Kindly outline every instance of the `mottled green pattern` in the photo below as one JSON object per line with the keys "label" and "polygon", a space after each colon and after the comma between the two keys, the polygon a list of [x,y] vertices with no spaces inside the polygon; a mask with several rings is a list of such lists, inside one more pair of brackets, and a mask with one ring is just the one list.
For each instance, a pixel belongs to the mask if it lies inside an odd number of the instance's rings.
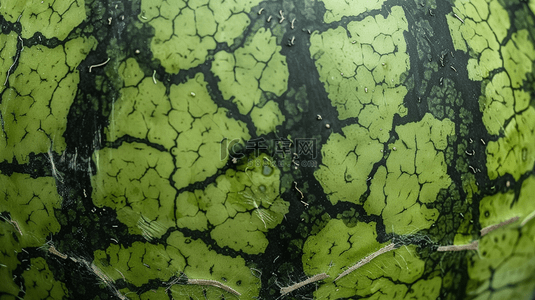
{"label": "mottled green pattern", "polygon": [[[387,142],[395,114],[403,116],[408,112],[402,103],[407,92],[406,87],[402,85],[402,74],[408,70],[409,64],[403,32],[407,27],[402,7],[393,7],[391,15],[385,19],[381,16],[368,17],[361,21],[349,23],[346,29],[340,27],[321,34],[314,34],[311,39],[311,53],[332,103],[338,110],[340,120],[358,116],[358,123],[343,128],[344,137],[333,134],[322,150],[323,164],[315,174],[316,178],[320,181],[331,202],[335,204],[340,201],[360,202],[360,196],[367,190],[366,181],[374,164],[384,156],[380,152],[384,148],[381,144]],[[354,38],[345,38],[348,33]],[[359,140],[359,144],[355,145],[355,140]]]}
{"label": "mottled green pattern", "polygon": [[[439,211],[435,209],[429,209],[425,204],[435,202],[440,189],[447,189],[452,182],[448,175],[443,152],[447,146],[447,138],[454,134],[454,125],[450,120],[439,121],[433,118],[429,113],[419,123],[411,123],[397,127],[396,131],[400,139],[394,143],[390,145],[391,152],[384,167],[380,166],[374,178],[378,180],[372,182],[370,195],[363,207],[369,214],[382,215],[387,232],[394,232],[398,234],[407,234],[419,229],[429,228],[438,218]],[[431,165],[435,166],[432,170],[427,167]]]}
{"label": "mottled green pattern", "polygon": [[3,283],[0,287],[0,292],[9,295],[16,295],[19,291],[20,287],[13,281],[13,272],[21,262],[17,257],[17,253],[21,251],[22,247],[17,241],[16,236],[16,229],[9,222],[2,222],[0,225],[0,242],[2,246],[2,252],[0,252],[0,263],[2,264],[2,268],[0,268],[0,278],[3,278]]}
{"label": "mottled green pattern", "polygon": [[[0,58],[1,64],[0,66],[3,71],[0,74],[0,81],[5,83],[8,75],[8,71],[14,62],[17,49],[17,35],[13,32],[7,35],[4,34],[0,35],[2,37],[0,43],[0,47],[2,52],[2,56]],[[0,92],[5,89],[5,85],[0,85]]]}
{"label": "mottled green pattern", "polygon": [[535,191],[535,176],[530,176],[524,180],[519,195],[513,191],[508,191],[504,193],[498,193],[494,195],[484,197],[480,202],[479,206],[480,214],[480,222],[483,227],[494,225],[513,217],[518,216],[522,219],[526,218],[531,212],[535,211],[535,202],[531,200]]}
{"label": "mottled green pattern", "polygon": [[535,234],[533,225],[522,227],[512,226],[512,228],[505,228],[497,230],[483,237],[480,242],[479,251],[479,256],[476,254],[468,258],[468,267],[469,280],[467,288],[467,293],[479,295],[476,299],[531,299],[531,295],[525,291],[533,291],[535,284],[532,280],[535,268],[535,241],[534,243]]}
{"label": "mottled green pattern", "polygon": [[403,9],[396,5],[386,19],[379,15],[372,17],[368,17],[361,21],[348,23],[347,28],[340,27],[321,33],[312,35],[310,51],[318,69],[322,81],[332,103],[338,110],[339,118],[344,119],[352,117],[359,117],[359,124],[368,129],[370,137],[377,138],[383,142],[387,139],[392,122],[392,118],[396,114],[404,115],[406,111],[402,104],[403,99],[407,92],[406,87],[402,85],[404,79],[403,75],[409,68],[409,58],[406,52],[406,43],[403,37],[403,32],[407,30],[407,23]]}
{"label": "mottled green pattern", "polygon": [[375,10],[381,8],[385,0],[375,0],[351,1],[321,0],[324,4],[326,9],[326,13],[324,15],[324,21],[327,23],[335,22],[336,21],[340,21],[343,16],[352,16],[359,15],[367,11]]}
{"label": "mottled green pattern", "polygon": [[535,1],[502,0],[408,1],[361,0],[357,1],[163,0],[0,1],[0,265],[0,299],[355,299],[530,299],[535,288],[535,201],[535,102]]}
{"label": "mottled green pattern", "polygon": [[[440,291],[441,281],[439,277],[428,280],[418,280],[424,272],[424,262],[416,256],[415,248],[410,245],[385,254],[373,260],[374,264],[368,264],[333,284],[331,279],[319,288],[315,295],[318,299],[337,299],[355,296],[368,296],[374,299],[393,299],[395,294],[405,295],[404,300],[413,298],[420,299],[422,294],[427,294],[431,299],[435,299]],[[304,246],[304,270],[309,275],[325,272],[333,278],[355,262],[355,257],[364,257],[383,246],[376,241],[377,235],[375,229],[376,223],[358,223],[354,228],[349,228],[339,220],[332,220],[316,235],[310,236]],[[406,284],[414,284],[421,287],[409,292]]]}
{"label": "mottled green pattern", "polygon": [[12,22],[19,21],[23,24],[21,32],[23,38],[31,38],[35,33],[39,33],[48,38],[57,38],[61,40],[65,39],[69,33],[85,19],[85,0],[72,1],[36,0],[29,1],[9,0],[5,0],[0,3],[0,12],[8,22]]}
{"label": "mottled green pattern", "polygon": [[489,142],[488,149],[487,167],[489,170],[489,177],[493,179],[506,174],[511,174],[517,181],[525,173],[533,169],[535,161],[535,143],[532,142],[535,140],[535,109],[530,107],[520,114],[515,115],[505,128],[504,133],[504,137],[495,142]]}
{"label": "mottled green pattern", "polygon": [[[170,227],[173,222],[172,215],[173,205],[172,201],[176,195],[176,191],[169,183],[169,178],[173,169],[171,155],[148,147],[142,144],[132,143],[134,144],[124,144],[117,149],[103,149],[95,153],[94,159],[98,165],[99,171],[92,179],[94,204],[98,207],[106,206],[118,211],[117,218],[129,227],[129,232],[141,234],[141,230],[137,226],[139,219],[145,217],[150,221],[157,220],[161,226]],[[143,161],[136,157],[139,156],[144,157]]]}
{"label": "mottled green pattern", "polygon": [[[126,135],[142,139],[146,138],[150,142],[164,146],[168,153],[172,154],[175,158],[176,170],[172,173],[176,188],[183,188],[189,184],[203,180],[215,173],[217,169],[223,167],[227,161],[220,159],[221,140],[226,137],[240,138],[245,140],[251,138],[246,127],[242,122],[226,119],[227,109],[220,108],[211,100],[202,73],[197,75],[183,84],[170,86],[170,94],[166,95],[166,87],[160,82],[154,84],[153,79],[148,76],[138,83],[133,83],[140,79],[141,72],[134,63],[131,68],[125,68],[125,87],[121,91],[121,96],[111,113],[110,124],[106,131],[111,141],[116,140]],[[199,171],[191,172],[192,168]],[[168,175],[174,169],[169,169]],[[132,86],[126,85],[128,81]],[[127,79],[133,77],[138,79]]]}
{"label": "mottled green pattern", "polygon": [[240,171],[228,170],[226,174],[218,177],[215,184],[211,184],[203,191],[186,192],[178,196],[177,203],[180,208],[176,216],[180,216],[178,224],[187,228],[199,230],[206,230],[210,227],[215,226],[210,235],[219,245],[253,254],[262,253],[269,243],[264,234],[268,229],[272,229],[282,222],[282,218],[288,211],[288,204],[279,197],[279,190],[280,170],[269,166],[268,159],[265,155],[249,164],[239,167]]}
{"label": "mottled green pattern", "polygon": [[450,30],[456,49],[465,51],[470,50],[470,57],[467,67],[469,78],[473,80],[482,81],[482,95],[479,100],[480,106],[483,113],[483,121],[490,134],[503,136],[496,142],[491,142],[487,150],[487,167],[490,180],[506,174],[511,174],[517,181],[525,171],[532,170],[535,159],[535,152],[533,147],[534,109],[530,104],[530,93],[522,88],[523,83],[526,79],[526,75],[532,72],[532,62],[535,58],[535,50],[532,43],[528,37],[529,33],[527,29],[521,29],[513,33],[506,39],[510,25],[510,18],[507,12],[499,2],[494,0],[487,3],[481,0],[479,4],[468,2],[456,1],[456,10],[461,16],[466,17],[466,21],[462,23],[453,16],[447,16]]}
{"label": "mottled green pattern", "polygon": [[18,225],[18,229],[22,231],[22,236],[19,241],[23,247],[37,247],[44,244],[49,232],[59,232],[60,226],[53,212],[53,211],[61,206],[62,198],[58,195],[56,185],[53,178],[49,177],[34,179],[27,175],[14,173],[9,177],[2,175],[0,178],[2,189],[1,193],[4,195],[0,203],[2,207],[10,212],[12,219],[17,220],[26,220]]}
{"label": "mottled green pattern", "polygon": [[76,69],[96,42],[93,38],[79,38],[68,41],[65,45],[53,49],[39,45],[24,48],[19,55],[17,69],[12,71],[8,79],[10,87],[3,91],[0,106],[3,116],[3,127],[4,133],[0,140],[0,147],[4,149],[0,153],[0,161],[12,162],[14,158],[19,162],[28,162],[28,154],[33,153],[45,153],[49,150],[59,152],[65,150],[66,144],[62,135],[66,129],[67,123],[66,119],[70,105],[73,103],[79,81],[79,71]]}
{"label": "mottled green pattern", "polygon": [[[288,73],[284,57],[280,53],[281,46],[276,45],[276,38],[271,35],[271,31],[261,28],[256,33],[251,40],[246,43],[245,47],[238,48],[233,54],[223,51],[216,53],[212,67],[212,72],[220,78],[219,86],[224,98],[227,100],[234,98],[233,102],[236,104],[241,114],[248,114],[255,105],[255,109],[251,113],[256,126],[264,127],[263,123],[276,125],[280,125],[284,120],[277,106],[272,109],[274,115],[267,117],[267,119],[258,118],[259,110],[258,105],[265,100],[269,93],[280,97],[287,89]],[[258,134],[269,133],[262,129]]]}
{"label": "mottled green pattern", "polygon": [[[530,103],[530,92],[523,88],[527,75],[532,72],[532,62],[535,57],[533,42],[527,29],[519,29],[515,32],[510,32],[511,23],[509,14],[499,1],[484,1],[470,2],[456,1],[454,11],[465,19],[462,23],[453,16],[447,16],[453,41],[456,48],[470,53],[467,69],[470,80],[482,81],[482,95],[479,99],[480,108],[483,114],[483,122],[490,134],[497,136],[497,140],[489,142],[486,149],[488,176],[493,179],[509,175],[518,181],[532,170],[535,160],[534,150],[535,109]],[[527,297],[521,290],[533,290],[535,284],[527,279],[532,277],[534,269],[532,227],[514,227],[492,232],[481,239],[479,246],[479,256],[470,256],[468,273],[470,278],[467,288],[469,294],[478,293],[477,299],[507,299]],[[481,227],[490,226],[514,217],[526,218],[535,208],[531,200],[534,183],[533,176],[523,179],[520,195],[512,190],[484,197],[479,205]]]}
{"label": "mottled green pattern", "polygon": [[[2,281],[0,293],[10,295],[18,295],[19,287],[14,281],[14,271],[21,262],[16,255],[25,248],[42,247],[46,251],[49,247],[47,240],[49,234],[56,234],[60,229],[60,225],[54,214],[54,210],[61,208],[62,197],[58,195],[57,187],[52,177],[32,178],[28,174],[13,173],[10,177],[0,174],[0,207],[5,211],[9,211],[11,220],[3,220],[0,235],[2,250],[0,257],[0,277]],[[43,295],[49,294],[51,299],[62,299],[67,292],[64,284],[55,280],[53,275],[50,271],[44,258],[38,257],[31,259],[32,268],[26,269],[22,275],[26,282],[27,289],[26,294],[29,299],[42,299]]]}
{"label": "mottled green pattern", "polygon": [[30,299],[62,299],[67,297],[68,292],[64,283],[54,280],[53,275],[47,264],[45,259],[41,257],[33,258],[31,262],[32,266],[31,270],[24,271],[22,275],[24,277],[27,288],[25,292],[25,298]]}
{"label": "mottled green pattern", "polygon": [[[328,141],[322,148],[322,155],[325,166],[322,165],[315,173],[330,201],[335,204],[339,201],[348,201],[357,203],[361,203],[360,196],[366,191],[367,187],[363,182],[365,182],[375,162],[379,161],[384,156],[381,152],[383,147],[379,142],[369,137],[367,130],[356,124],[352,124],[342,129],[343,135],[335,133],[330,136]],[[359,140],[361,145],[356,146],[354,140]]]}
{"label": "mottled green pattern", "polygon": [[217,43],[225,43],[231,47],[234,42],[249,25],[250,21],[247,15],[251,8],[259,3],[259,0],[246,1],[222,1],[194,0],[190,1],[142,0],[141,5],[141,13],[138,17],[140,21],[149,23],[155,30],[155,35],[151,42],[151,48],[154,55],[169,73],[177,73],[182,69],[186,70],[195,67],[204,62],[209,51],[215,49]]}

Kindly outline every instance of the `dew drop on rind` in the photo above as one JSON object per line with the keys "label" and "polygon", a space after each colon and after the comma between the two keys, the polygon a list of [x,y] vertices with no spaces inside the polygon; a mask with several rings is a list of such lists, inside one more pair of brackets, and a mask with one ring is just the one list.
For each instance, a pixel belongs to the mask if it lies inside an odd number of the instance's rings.
{"label": "dew drop on rind", "polygon": [[272,174],[273,170],[270,166],[266,165],[263,166],[263,170],[262,172],[264,176],[268,176]]}

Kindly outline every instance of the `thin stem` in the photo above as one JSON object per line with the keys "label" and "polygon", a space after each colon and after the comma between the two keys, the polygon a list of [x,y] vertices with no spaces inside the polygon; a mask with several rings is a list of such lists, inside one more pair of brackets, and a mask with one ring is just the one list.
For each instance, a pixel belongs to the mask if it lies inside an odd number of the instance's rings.
{"label": "thin stem", "polygon": [[396,244],[392,243],[380,249],[375,252],[364,258],[348,269],[336,277],[335,281],[347,275],[357,269],[365,265],[371,261],[371,260],[380,255],[390,251],[394,249]]}
{"label": "thin stem", "polygon": [[219,282],[214,280],[198,279],[188,279],[187,284],[205,285],[217,287],[235,295],[240,296],[241,296],[241,293],[240,293],[228,286]]}
{"label": "thin stem", "polygon": [[437,251],[442,252],[460,251],[471,250],[478,250],[478,241],[476,240],[469,244],[461,245],[458,246],[456,245],[441,246],[437,248]]}
{"label": "thin stem", "polygon": [[490,232],[495,230],[506,225],[516,222],[520,218],[517,216],[512,218],[511,218],[498,224],[492,225],[484,228],[480,230],[481,236],[483,236],[489,233]]}
{"label": "thin stem", "polygon": [[313,276],[305,280],[287,287],[281,288],[280,291],[282,295],[288,294],[289,293],[311,283],[319,281],[331,277],[325,273],[321,273]]}

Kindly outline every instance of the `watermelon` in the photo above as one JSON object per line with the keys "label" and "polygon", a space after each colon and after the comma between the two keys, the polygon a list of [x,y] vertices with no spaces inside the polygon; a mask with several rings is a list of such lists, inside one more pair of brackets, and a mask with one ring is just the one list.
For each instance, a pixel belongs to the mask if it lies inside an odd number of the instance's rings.
{"label": "watermelon", "polygon": [[535,0],[382,1],[138,0],[131,1],[71,0],[56,1],[0,0],[0,8],[0,240],[0,299],[513,299],[534,299],[535,281]]}

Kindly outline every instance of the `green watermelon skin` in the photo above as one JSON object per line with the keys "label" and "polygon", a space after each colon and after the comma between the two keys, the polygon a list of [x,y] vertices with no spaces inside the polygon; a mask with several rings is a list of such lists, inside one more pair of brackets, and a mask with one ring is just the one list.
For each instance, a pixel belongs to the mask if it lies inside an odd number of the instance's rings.
{"label": "green watermelon skin", "polygon": [[0,299],[534,299],[535,283],[535,35],[535,1],[492,0],[464,1],[271,1],[249,0],[26,1],[0,0],[0,180]]}

